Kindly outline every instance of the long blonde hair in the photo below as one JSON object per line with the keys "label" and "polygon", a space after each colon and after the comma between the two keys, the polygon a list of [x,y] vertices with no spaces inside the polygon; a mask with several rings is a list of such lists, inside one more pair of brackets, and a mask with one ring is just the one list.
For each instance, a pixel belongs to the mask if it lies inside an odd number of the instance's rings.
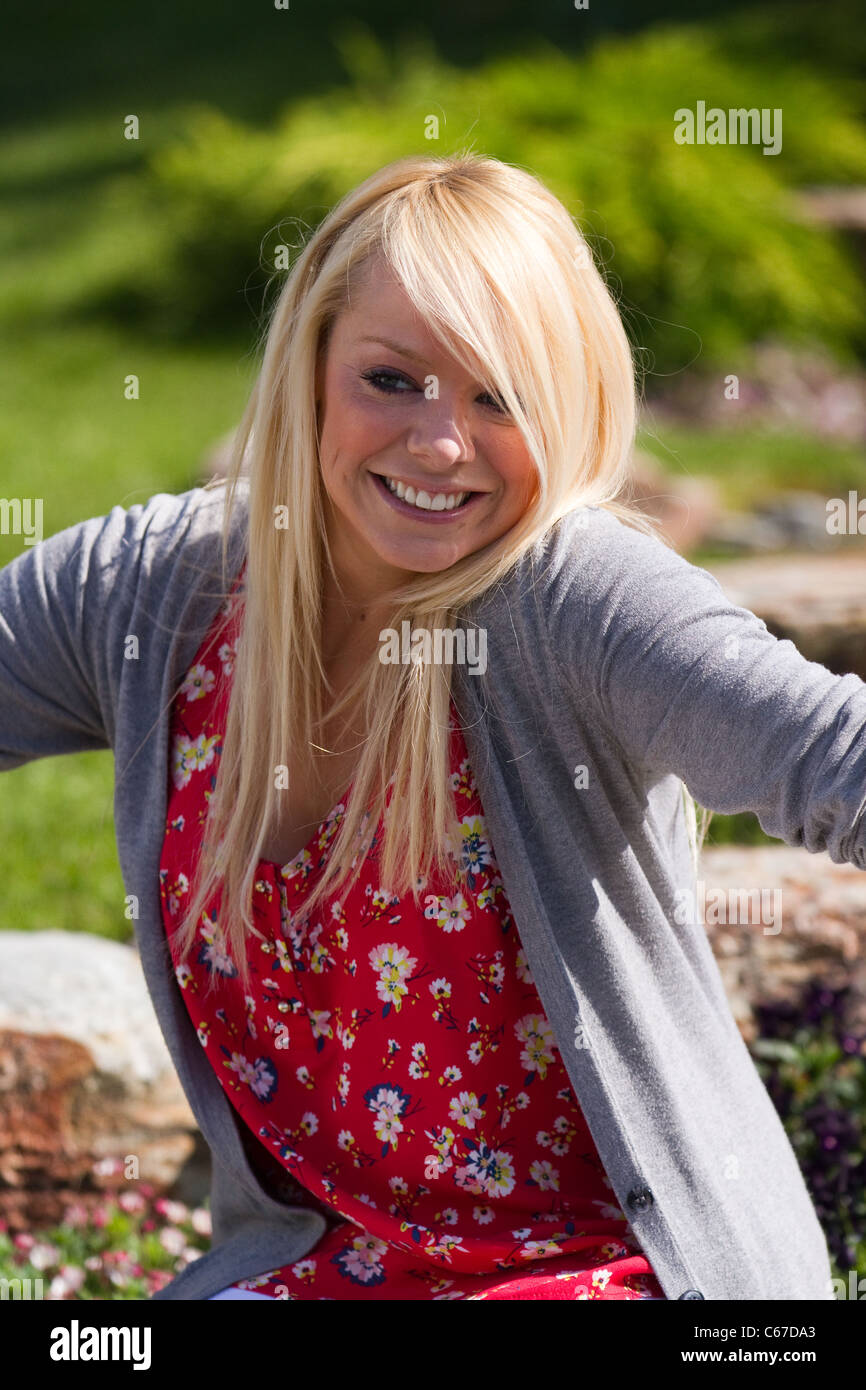
{"label": "long blonde hair", "polygon": [[[454,872],[453,850],[460,837],[448,778],[450,666],[431,662],[385,665],[374,652],[339,702],[328,709],[321,646],[323,565],[334,571],[325,529],[315,393],[315,369],[336,317],[373,261],[387,266],[450,352],[502,402],[521,431],[537,472],[536,495],[524,515],[503,537],[439,573],[419,575],[391,594],[393,627],[454,628],[462,607],[499,581],[558,519],[579,505],[603,506],[626,523],[655,536],[658,528],[627,496],[638,403],[633,360],[619,313],[578,227],[561,202],[531,172],[467,150],[451,156],[411,155],[377,171],[337,203],[298,255],[272,312],[261,367],[233,445],[226,489],[222,574],[237,490],[246,473],[249,487],[242,631],[238,640],[219,771],[187,906],[177,932],[182,955],[192,948],[204,907],[219,889],[219,934],[246,982],[249,933],[263,939],[250,916],[251,895],[267,832],[278,808],[277,769],[286,769],[285,750],[297,745],[314,775],[313,749],[322,743],[322,721],[362,698],[366,739],[325,868],[302,906],[306,918],[331,894],[348,891],[359,875],[370,836],[385,815],[379,868],[390,893],[418,895],[431,872]],[[687,815],[694,854],[694,804],[686,792]],[[283,506],[287,530],[275,526],[275,509]],[[392,773],[392,800],[386,810],[387,772]]]}

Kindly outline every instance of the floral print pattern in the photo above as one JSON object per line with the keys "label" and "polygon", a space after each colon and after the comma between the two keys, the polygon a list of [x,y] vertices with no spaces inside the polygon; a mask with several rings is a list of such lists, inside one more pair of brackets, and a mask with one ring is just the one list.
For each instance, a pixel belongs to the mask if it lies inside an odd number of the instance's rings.
{"label": "floral print pattern", "polygon": [[452,787],[462,831],[461,851],[448,880],[424,883],[420,905],[392,894],[379,875],[380,825],[353,890],[309,917],[304,898],[325,862],[352,786],[300,852],[285,866],[260,861],[253,890],[253,917],[264,939],[249,938],[250,994],[245,994],[213,906],[203,914],[196,947],[182,963],[172,936],[190,888],[196,843],[218,772],[225,701],[234,665],[240,607],[226,601],[177,692],[172,709],[166,827],[160,863],[162,912],[179,986],[197,1035],[238,1117],[247,1152],[263,1183],[278,1199],[315,1208],[326,1217],[327,1231],[305,1259],[236,1284],[283,1299],[640,1299],[665,1297],[607,1180],[536,990],[509,906],[453,704],[451,713]]}

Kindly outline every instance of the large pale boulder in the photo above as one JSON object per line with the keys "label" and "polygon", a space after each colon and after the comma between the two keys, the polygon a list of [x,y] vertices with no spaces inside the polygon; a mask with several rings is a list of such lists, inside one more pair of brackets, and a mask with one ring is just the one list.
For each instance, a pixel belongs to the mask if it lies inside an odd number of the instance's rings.
{"label": "large pale boulder", "polygon": [[[188,1161],[201,1152],[202,1142],[158,1026],[136,950],[83,932],[0,932],[0,1214],[15,1227],[58,1221],[67,1203],[148,1182],[158,1191],[171,1191]],[[123,1159],[132,1178],[111,1171],[110,1158]]]}

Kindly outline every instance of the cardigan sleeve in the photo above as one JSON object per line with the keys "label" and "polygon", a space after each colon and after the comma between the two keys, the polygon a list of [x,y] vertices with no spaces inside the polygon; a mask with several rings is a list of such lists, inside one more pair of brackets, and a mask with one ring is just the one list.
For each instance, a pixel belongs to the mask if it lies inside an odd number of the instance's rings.
{"label": "cardigan sleeve", "polygon": [[126,509],[116,505],[107,515],[77,523],[28,548],[0,570],[0,772],[38,758],[113,747],[115,690],[124,652],[118,634],[128,616],[130,580],[140,542],[142,504]]}
{"label": "cardigan sleeve", "polygon": [[658,539],[638,531],[599,509],[587,509],[588,524],[562,527],[557,535],[558,564],[549,590],[552,645],[566,692],[576,699],[591,693],[597,713],[617,742],[625,760],[650,775],[676,774],[701,805],[724,814],[752,810],[767,834],[866,870],[866,684],[854,674],[841,676],[804,657],[790,640],[778,640],[754,613],[729,601],[715,576],[689,562]]}

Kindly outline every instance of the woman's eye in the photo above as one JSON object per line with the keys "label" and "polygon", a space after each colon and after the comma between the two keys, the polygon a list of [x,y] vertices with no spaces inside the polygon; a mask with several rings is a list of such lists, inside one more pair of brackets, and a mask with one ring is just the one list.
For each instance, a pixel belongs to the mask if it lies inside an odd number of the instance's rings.
{"label": "woman's eye", "polygon": [[362,377],[377,389],[387,394],[399,393],[394,384],[396,382],[406,382],[407,378],[398,373],[386,371],[379,369],[375,369],[362,373]]}
{"label": "woman's eye", "polygon": [[[408,384],[411,389],[417,389],[403,374],[384,369],[373,369],[362,374],[362,378],[367,381],[377,390],[385,394],[405,394],[400,389],[400,383]],[[491,408],[502,414],[507,414],[507,407],[499,398],[488,393],[484,393],[478,398]]]}

